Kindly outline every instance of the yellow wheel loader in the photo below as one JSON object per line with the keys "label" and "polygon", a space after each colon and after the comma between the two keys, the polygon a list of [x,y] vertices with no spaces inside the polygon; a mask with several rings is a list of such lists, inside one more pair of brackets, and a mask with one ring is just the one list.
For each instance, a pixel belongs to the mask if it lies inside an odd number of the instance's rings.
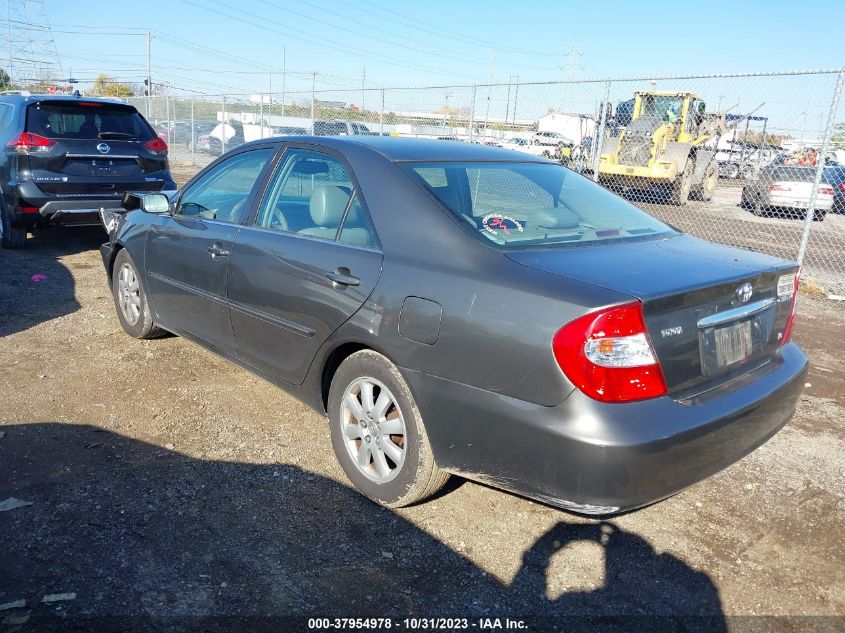
{"label": "yellow wheel loader", "polygon": [[725,132],[725,119],[722,113],[707,113],[705,104],[696,94],[688,92],[637,91],[635,95],[630,121],[616,139],[608,137],[602,145],[598,170],[600,183],[614,190],[632,189],[653,191],[674,205],[685,205],[691,196],[704,201],[712,200],[718,177],[718,166],[715,160],[716,148],[705,146],[705,142]]}

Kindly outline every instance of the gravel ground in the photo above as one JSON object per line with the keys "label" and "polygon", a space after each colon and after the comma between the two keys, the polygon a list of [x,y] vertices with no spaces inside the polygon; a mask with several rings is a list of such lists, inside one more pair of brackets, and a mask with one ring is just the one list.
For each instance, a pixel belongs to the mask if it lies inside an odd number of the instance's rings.
{"label": "gravel ground", "polygon": [[[845,363],[839,346],[845,338],[845,314],[829,302],[802,296],[796,338],[813,361],[808,385],[793,422],[758,451],[714,477],[654,506],[600,522],[455,478],[442,495],[427,503],[395,512],[377,507],[351,490],[333,456],[325,419],[261,380],[179,337],[140,342],[126,336],[119,326],[96,247],[104,238],[98,229],[41,232],[24,251],[0,251],[0,495],[33,503],[0,514],[0,618],[9,630],[189,630],[306,630],[306,616],[469,616],[474,629],[483,617],[526,617],[531,631],[593,627],[627,631],[633,623],[613,616],[636,616],[639,630],[672,626],[674,630],[841,630],[845,623],[845,543],[843,532]],[[292,620],[225,620],[270,615]],[[695,616],[681,622],[662,616]],[[21,599],[26,606],[3,608]]]}

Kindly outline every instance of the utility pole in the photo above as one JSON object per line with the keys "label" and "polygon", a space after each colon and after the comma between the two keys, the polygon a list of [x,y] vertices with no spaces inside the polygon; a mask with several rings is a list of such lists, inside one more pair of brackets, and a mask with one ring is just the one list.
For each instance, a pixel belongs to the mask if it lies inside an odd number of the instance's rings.
{"label": "utility pole", "polygon": [[147,106],[147,116],[151,116],[152,92],[151,69],[151,44],[153,37],[152,33],[148,31],[147,34],[147,84],[148,82],[147,91],[148,95]]}
{"label": "utility pole", "polygon": [[[285,114],[285,101],[286,79],[286,47],[283,47],[283,62],[282,85],[282,116],[286,115]],[[272,101],[272,95],[271,97],[271,103]]]}
{"label": "utility pole", "polygon": [[487,134],[488,130],[489,118],[489,112],[491,99],[493,78],[494,76],[495,62],[496,50],[492,48],[492,55],[490,77],[488,87],[488,92],[486,110],[484,131],[485,129],[485,141]]}
{"label": "utility pole", "polygon": [[572,46],[566,53],[566,57],[569,61],[565,65],[564,85],[562,97],[562,111],[567,112],[567,96],[570,85],[575,79],[576,70],[583,69],[583,66],[578,61],[583,56],[583,52],[576,46]]}
{"label": "utility pole", "polygon": [[508,81],[508,89],[506,106],[506,110],[505,123],[509,122],[510,108],[510,102],[511,92],[513,84],[513,79],[518,76],[510,75]]}
{"label": "utility pole", "polygon": [[514,95],[514,99],[513,116],[512,120],[515,125],[517,108],[518,97],[518,93],[520,85],[519,82],[519,76],[516,76],[516,83]]}
{"label": "utility pole", "polygon": [[810,103],[808,101],[802,114],[802,125],[800,138],[799,145],[799,150],[803,150],[805,137],[807,116]]}

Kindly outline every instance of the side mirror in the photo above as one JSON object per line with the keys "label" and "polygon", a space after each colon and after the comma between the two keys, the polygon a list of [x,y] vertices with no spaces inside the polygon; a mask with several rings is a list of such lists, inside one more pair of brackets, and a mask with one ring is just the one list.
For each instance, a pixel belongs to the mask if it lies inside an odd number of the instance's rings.
{"label": "side mirror", "polygon": [[136,193],[128,192],[124,195],[122,206],[128,211],[140,209],[147,213],[157,214],[170,213],[170,202],[168,198],[165,194],[155,193]]}

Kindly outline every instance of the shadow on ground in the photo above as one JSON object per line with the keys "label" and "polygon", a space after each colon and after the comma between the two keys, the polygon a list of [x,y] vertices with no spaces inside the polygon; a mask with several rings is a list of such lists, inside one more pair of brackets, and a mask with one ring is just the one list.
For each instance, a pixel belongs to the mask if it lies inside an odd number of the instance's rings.
{"label": "shadow on ground", "polygon": [[[1,426],[7,434],[0,441],[0,500],[15,496],[34,505],[0,513],[0,604],[24,598],[28,606],[0,613],[14,617],[29,616],[39,631],[69,625],[78,630],[306,630],[308,616],[331,617],[370,616],[525,617],[536,623],[530,630],[569,630],[599,626],[603,630],[629,630],[632,622],[619,616],[641,616],[637,630],[658,629],[715,631],[726,630],[718,592],[708,577],[669,554],[658,554],[647,542],[609,522],[576,525],[561,521],[530,548],[513,583],[502,584],[464,557],[392,511],[374,505],[343,484],[292,466],[222,462],[195,459],[92,426],[56,423]],[[593,591],[569,591],[550,601],[546,592],[550,558],[580,540],[603,547],[604,584]],[[42,605],[44,594],[77,593],[74,600]]]}
{"label": "shadow on ground", "polygon": [[28,238],[26,248],[19,250],[0,249],[0,337],[26,330],[40,323],[75,312],[81,307],[75,297],[75,286],[72,274],[60,260],[62,257],[97,248],[106,238],[104,231],[99,227],[77,228],[50,227]]}

